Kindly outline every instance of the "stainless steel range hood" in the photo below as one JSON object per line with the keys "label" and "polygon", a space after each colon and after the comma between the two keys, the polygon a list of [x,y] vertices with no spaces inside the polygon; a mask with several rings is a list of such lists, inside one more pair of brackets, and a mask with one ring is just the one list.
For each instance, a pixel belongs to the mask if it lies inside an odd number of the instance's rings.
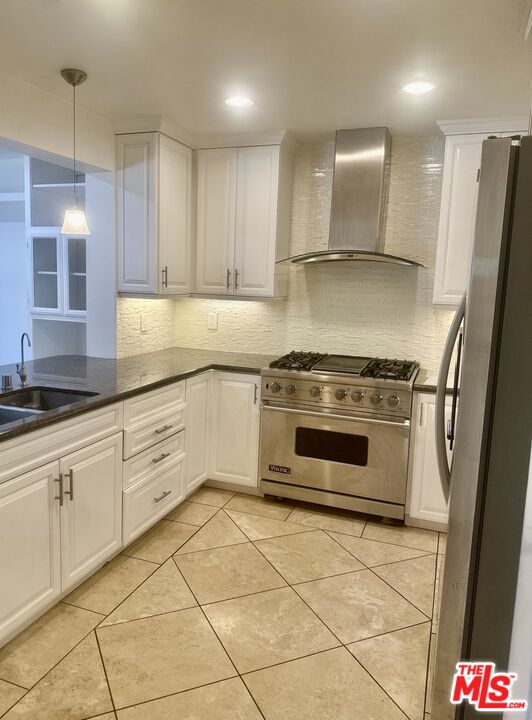
{"label": "stainless steel range hood", "polygon": [[382,262],[410,266],[421,266],[416,261],[383,253],[384,240],[383,236],[391,147],[391,138],[387,127],[337,130],[328,250],[308,253],[291,257],[285,260],[297,264],[339,261],[361,261]]}

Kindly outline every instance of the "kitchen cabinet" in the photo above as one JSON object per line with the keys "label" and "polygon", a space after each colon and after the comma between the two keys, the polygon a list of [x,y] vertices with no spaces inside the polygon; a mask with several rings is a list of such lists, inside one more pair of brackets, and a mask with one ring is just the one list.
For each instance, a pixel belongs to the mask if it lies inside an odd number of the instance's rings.
{"label": "kitchen cabinet", "polygon": [[209,478],[250,487],[257,487],[258,469],[259,413],[258,396],[261,378],[253,375],[230,373],[215,373],[212,379],[212,386],[209,429],[210,458],[209,467]]}
{"label": "kitchen cabinet", "polygon": [[78,582],[120,549],[122,538],[122,434],[119,433],[80,450],[61,459],[60,468],[64,486],[64,498],[61,510],[61,544],[62,592]]}
{"label": "kitchen cabinet", "polygon": [[100,566],[120,549],[122,538],[122,466],[121,459],[122,433],[117,433],[0,484],[0,563],[3,589],[0,595],[0,644],[71,588]]}
{"label": "kitchen cabinet", "polygon": [[[435,434],[435,403],[436,395],[431,393],[416,393],[413,412],[409,470],[409,488],[406,511],[406,524],[442,530],[446,529],[448,518],[448,509],[441,487],[436,455]],[[449,395],[446,399],[446,424],[451,414],[451,398]],[[448,457],[450,462],[451,454],[448,448]]]}
{"label": "kitchen cabinet", "polygon": [[433,303],[438,304],[458,305],[462,296],[467,289],[474,237],[480,164],[483,141],[490,136],[506,137],[516,134],[526,134],[525,124],[518,121],[502,121],[492,120],[477,124],[464,122],[448,123],[439,123],[441,129],[446,134],[443,171],[440,215],[433,295]]}
{"label": "kitchen cabinet", "polygon": [[61,234],[59,228],[43,228],[31,228],[28,241],[31,284],[31,312],[35,315],[58,316],[86,316],[86,238],[65,236]]}
{"label": "kitchen cabinet", "polygon": [[0,643],[61,594],[60,558],[60,513],[59,502],[55,498],[58,491],[59,463],[55,461],[11,480],[0,485],[0,566],[2,570],[2,590],[0,594]]}
{"label": "kitchen cabinet", "polygon": [[284,142],[280,145],[198,150],[196,271],[195,293],[246,297],[270,297],[286,295],[287,268],[276,266],[276,261],[287,257],[288,252],[293,156],[289,143]]}
{"label": "kitchen cabinet", "polygon": [[116,219],[118,250],[118,291],[151,295],[180,295],[189,293],[191,274],[192,150],[158,132],[117,135],[116,141],[117,159],[116,182]]}
{"label": "kitchen cabinet", "polygon": [[208,421],[209,399],[212,373],[210,371],[186,380],[186,396],[187,400],[186,415],[186,466],[185,493],[189,494],[206,480],[208,476],[208,438],[207,431]]}

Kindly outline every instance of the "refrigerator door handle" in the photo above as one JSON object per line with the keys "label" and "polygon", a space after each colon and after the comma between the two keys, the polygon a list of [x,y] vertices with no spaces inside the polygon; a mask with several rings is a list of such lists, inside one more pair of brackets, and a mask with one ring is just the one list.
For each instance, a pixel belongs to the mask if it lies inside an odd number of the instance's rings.
{"label": "refrigerator door handle", "polygon": [[450,328],[445,345],[440,366],[437,383],[435,410],[435,435],[436,453],[441,485],[444,497],[448,501],[450,489],[450,469],[447,457],[445,415],[445,404],[447,380],[451,361],[457,337],[465,315],[466,295],[464,295],[461,301]]}

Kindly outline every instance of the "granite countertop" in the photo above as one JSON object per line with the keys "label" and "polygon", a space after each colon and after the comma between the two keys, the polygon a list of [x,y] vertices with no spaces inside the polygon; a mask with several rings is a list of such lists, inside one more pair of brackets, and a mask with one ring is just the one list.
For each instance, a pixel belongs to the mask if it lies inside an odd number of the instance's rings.
{"label": "granite countertop", "polygon": [[[99,393],[95,396],[82,398],[79,402],[7,424],[0,425],[0,442],[54,423],[197,374],[210,369],[256,374],[278,356],[178,348],[171,349],[120,359],[108,359],[84,356],[56,356],[27,362],[29,387],[49,387]],[[16,368],[13,364],[0,367],[0,374],[12,373],[14,389],[18,390]]]}
{"label": "granite countertop", "polygon": [[[437,374],[429,374],[425,369],[421,368],[420,369],[414,383],[414,391],[429,392],[436,392]],[[452,391],[452,388],[447,388],[448,393]]]}

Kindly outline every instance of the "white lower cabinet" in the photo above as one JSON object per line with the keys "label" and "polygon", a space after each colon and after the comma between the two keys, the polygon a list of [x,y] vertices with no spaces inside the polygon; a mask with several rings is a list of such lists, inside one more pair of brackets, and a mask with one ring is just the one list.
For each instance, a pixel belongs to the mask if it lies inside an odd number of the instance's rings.
{"label": "white lower cabinet", "polygon": [[117,433],[0,485],[0,556],[1,578],[0,607],[0,644],[74,585],[79,582],[121,548],[122,490],[122,433]]}
{"label": "white lower cabinet", "polygon": [[1,577],[0,606],[0,643],[42,608],[51,603],[61,592],[60,563],[60,514],[59,501],[54,498],[58,490],[59,462],[55,461],[0,485],[0,555]]}
{"label": "white lower cabinet", "polygon": [[67,456],[59,462],[64,485],[64,498],[61,514],[62,591],[66,590],[78,582],[121,548],[122,510],[122,434],[119,433]]}
{"label": "white lower cabinet", "polygon": [[209,478],[250,487],[256,487],[258,474],[259,412],[258,398],[260,378],[254,375],[218,372],[213,375],[209,425],[209,443],[210,447]]}
{"label": "white lower cabinet", "polygon": [[[409,495],[407,503],[407,524],[445,529],[448,519],[448,510],[441,487],[436,455],[435,432],[435,394],[429,393],[415,393],[409,474]],[[451,410],[451,396],[446,398],[446,422],[450,418]],[[450,462],[451,454],[448,448],[448,457]]]}
{"label": "white lower cabinet", "polygon": [[189,494],[208,478],[208,435],[207,428],[208,420],[209,398],[212,372],[210,371],[187,379],[186,384],[186,396],[187,400],[186,415],[186,469],[185,494]]}

